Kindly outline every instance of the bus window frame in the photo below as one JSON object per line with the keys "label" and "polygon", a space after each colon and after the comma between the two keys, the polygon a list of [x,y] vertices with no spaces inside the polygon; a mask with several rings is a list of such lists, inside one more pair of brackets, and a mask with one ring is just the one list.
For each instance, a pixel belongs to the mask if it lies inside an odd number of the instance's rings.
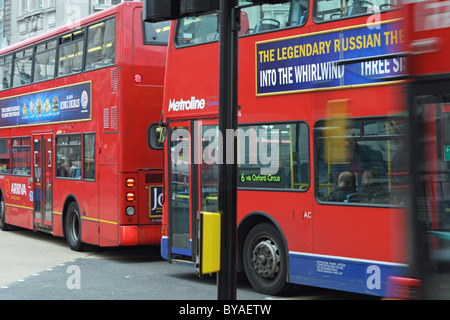
{"label": "bus window frame", "polygon": [[[307,150],[308,154],[308,167],[307,171],[308,177],[308,187],[303,189],[298,188],[298,189],[292,187],[290,188],[251,187],[247,187],[239,186],[238,182],[238,190],[247,191],[257,191],[280,192],[287,192],[304,193],[310,190],[312,185],[311,172],[312,161],[311,144],[310,142],[311,138],[311,129],[307,121],[303,120],[296,120],[294,121],[278,121],[274,122],[254,123],[243,123],[239,124],[238,129],[242,129],[242,127],[258,126],[271,125],[282,125],[293,124],[297,125],[304,124],[307,134],[307,146],[305,146],[305,150]],[[238,174],[238,180],[240,177],[241,169],[238,164],[237,172]]]}

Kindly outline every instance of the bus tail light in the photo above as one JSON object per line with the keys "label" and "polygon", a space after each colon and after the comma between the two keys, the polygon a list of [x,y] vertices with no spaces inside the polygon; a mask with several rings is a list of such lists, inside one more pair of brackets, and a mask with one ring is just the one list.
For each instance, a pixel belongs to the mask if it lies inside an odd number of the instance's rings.
{"label": "bus tail light", "polygon": [[130,188],[131,188],[135,187],[135,179],[133,178],[128,178],[126,181],[126,186]]}
{"label": "bus tail light", "polygon": [[127,192],[126,195],[126,199],[128,202],[132,202],[135,201],[135,196],[134,192]]}

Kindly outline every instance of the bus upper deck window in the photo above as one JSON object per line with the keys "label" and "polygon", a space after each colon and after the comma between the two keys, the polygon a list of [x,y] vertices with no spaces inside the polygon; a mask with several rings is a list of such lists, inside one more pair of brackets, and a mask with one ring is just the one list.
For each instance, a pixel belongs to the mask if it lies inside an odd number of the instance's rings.
{"label": "bus upper deck window", "polygon": [[33,60],[33,48],[22,50],[15,53],[14,64],[13,87],[16,87],[29,84],[31,83],[31,75]]}
{"label": "bus upper deck window", "polygon": [[8,56],[0,58],[0,73],[2,76],[2,82],[0,86],[0,90],[5,90],[10,88],[11,75],[12,59],[11,55]]}
{"label": "bus upper deck window", "polygon": [[114,64],[115,54],[115,18],[97,23],[88,28],[87,54],[86,59],[86,65],[85,69],[88,70],[99,68],[105,66]]}
{"label": "bus upper deck window", "polygon": [[315,0],[314,5],[314,20],[318,22],[334,20],[344,18],[349,18],[354,16],[378,13],[378,12],[391,9],[395,7],[393,1],[394,0],[373,0],[369,1],[357,0]]}

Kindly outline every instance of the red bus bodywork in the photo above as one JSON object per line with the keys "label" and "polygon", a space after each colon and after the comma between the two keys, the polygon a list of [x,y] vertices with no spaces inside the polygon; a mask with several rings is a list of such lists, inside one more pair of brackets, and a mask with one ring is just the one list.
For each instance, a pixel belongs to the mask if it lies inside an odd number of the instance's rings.
{"label": "red bus bodywork", "polygon": [[[6,90],[0,92],[0,100],[9,99],[13,97],[35,97],[55,89],[65,92],[59,97],[61,113],[63,108],[62,100],[67,98],[65,108],[75,104],[69,100],[74,96],[66,93],[84,84],[88,93],[77,103],[86,104],[91,113],[90,117],[81,121],[63,121],[15,126],[0,129],[0,138],[31,137],[31,171],[22,176],[4,174],[0,175],[0,190],[5,204],[5,222],[10,225],[49,232],[56,236],[67,236],[65,226],[69,205],[74,202],[77,206],[81,221],[81,241],[98,246],[126,246],[158,243],[161,236],[161,210],[152,214],[153,198],[156,188],[161,193],[162,179],[162,160],[160,151],[151,150],[147,145],[147,128],[149,124],[158,120],[161,113],[166,54],[166,45],[146,45],[143,38],[142,3],[128,2],[83,19],[69,26],[63,26],[31,39],[18,43],[0,51],[0,57],[53,38],[62,43],[62,35],[78,30],[87,26],[92,26],[115,17],[115,61],[112,65]],[[56,156],[56,137],[84,137],[87,133],[95,135],[95,176],[86,177],[89,165],[85,163],[83,178],[71,179],[56,177],[60,158]],[[45,201],[47,206],[51,206],[51,217],[44,219],[36,216],[34,210],[41,184],[36,179],[37,162],[44,157],[45,187],[49,192]],[[127,207],[134,207],[135,214],[126,215]],[[87,146],[84,140],[82,146]],[[43,154],[39,153],[42,147]]]}

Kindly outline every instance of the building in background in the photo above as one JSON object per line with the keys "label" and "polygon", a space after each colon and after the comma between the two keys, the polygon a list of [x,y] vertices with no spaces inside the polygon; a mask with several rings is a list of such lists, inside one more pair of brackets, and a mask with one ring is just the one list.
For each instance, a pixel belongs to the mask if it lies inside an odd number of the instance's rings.
{"label": "building in background", "polygon": [[66,24],[72,23],[86,16],[126,1],[124,0],[18,0],[0,0],[0,48],[7,46],[42,33],[56,27]]}

